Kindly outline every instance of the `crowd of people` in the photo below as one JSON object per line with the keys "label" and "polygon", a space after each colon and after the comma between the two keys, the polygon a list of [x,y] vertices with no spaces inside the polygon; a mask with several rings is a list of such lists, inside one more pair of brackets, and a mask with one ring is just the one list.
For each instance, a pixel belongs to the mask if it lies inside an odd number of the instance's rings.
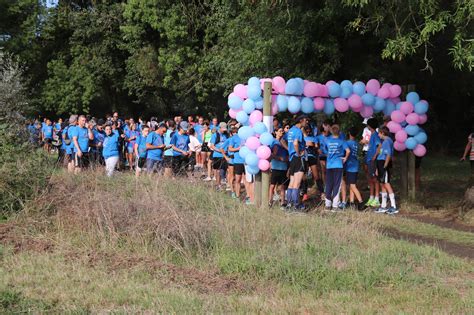
{"label": "crowd of people", "polygon": [[[153,117],[146,121],[141,117],[136,122],[134,118],[122,119],[117,112],[102,119],[82,115],[71,115],[67,121],[45,119],[36,121],[29,125],[31,141],[41,144],[47,152],[58,151],[58,162],[74,174],[88,168],[104,168],[107,176],[113,176],[116,171],[130,170],[137,176],[159,174],[169,177],[194,177],[212,183],[216,190],[229,192],[232,197],[248,204],[254,204],[254,176],[248,172],[239,151],[246,143],[238,135],[239,124],[235,121],[221,122],[216,118],[209,121],[200,116],[188,116],[186,121],[180,115],[166,121]],[[379,213],[398,214],[394,191],[390,183],[393,154],[393,141],[385,120],[383,126],[374,118],[366,119],[361,138],[359,128],[353,127],[342,132],[339,125],[328,120],[318,126],[305,115],[301,115],[293,121],[273,119],[274,142],[271,146],[271,182],[269,194],[270,206],[278,203],[284,211],[307,211],[308,190],[317,191],[315,199],[323,203],[326,210],[335,212],[350,208],[360,210],[371,208]],[[358,184],[358,175],[361,165],[369,186],[369,199],[364,203]]]}

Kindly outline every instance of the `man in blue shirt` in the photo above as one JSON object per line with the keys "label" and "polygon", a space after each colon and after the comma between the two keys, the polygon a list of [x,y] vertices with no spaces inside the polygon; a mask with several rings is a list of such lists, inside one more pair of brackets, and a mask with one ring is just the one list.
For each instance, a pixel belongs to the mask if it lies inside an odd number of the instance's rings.
{"label": "man in blue shirt", "polygon": [[45,123],[42,128],[42,137],[44,144],[44,148],[49,154],[51,151],[51,145],[53,137],[53,128],[51,120],[47,119]]}
{"label": "man in blue shirt", "polygon": [[228,137],[227,130],[227,125],[225,122],[221,122],[218,127],[218,131],[213,134],[210,141],[209,146],[212,151],[212,167],[214,171],[214,175],[216,179],[216,187],[219,191],[221,183],[221,170],[226,170],[227,164],[224,158],[225,151],[223,146]]}
{"label": "man in blue shirt", "polygon": [[284,130],[281,126],[275,129],[275,139],[271,147],[272,151],[271,162],[271,180],[270,184],[269,199],[271,203],[276,189],[280,189],[280,205],[283,209],[286,207],[285,194],[285,189],[288,184],[288,179],[287,175],[288,163],[289,156],[288,152],[281,143],[284,134]]}
{"label": "man in blue shirt", "polygon": [[189,137],[187,134],[188,128],[189,126],[187,122],[183,121],[179,125],[179,131],[174,133],[170,143],[172,147],[173,153],[173,172],[175,176],[180,175],[186,175],[186,170],[188,163],[189,159],[188,158],[190,154],[189,149],[189,144],[190,142]]}
{"label": "man in blue shirt", "polygon": [[94,139],[91,126],[86,124],[86,117],[82,114],[78,119],[78,124],[72,131],[72,138],[74,155],[75,167],[75,173],[79,173],[82,168],[88,167],[89,163],[89,141]]}
{"label": "man in blue shirt", "polygon": [[142,125],[141,129],[141,133],[138,137],[135,144],[134,149],[136,160],[137,160],[136,175],[138,177],[141,171],[145,166],[147,155],[147,153],[146,140],[149,134],[149,127],[146,125]]}
{"label": "man in blue shirt", "polygon": [[287,192],[288,209],[293,205],[296,211],[302,211],[305,209],[304,205],[300,203],[300,188],[306,168],[305,153],[305,145],[303,133],[301,129],[307,125],[308,119],[306,115],[301,115],[296,119],[296,123],[288,132],[288,141],[287,139],[290,165],[289,170],[290,180]]}
{"label": "man in blue shirt", "polygon": [[156,130],[149,133],[146,139],[146,165],[147,173],[151,174],[156,171],[161,171],[163,159],[163,150],[165,147],[163,134],[166,132],[166,125],[160,124]]}
{"label": "man in blue shirt", "polygon": [[338,125],[334,124],[331,128],[331,136],[327,139],[325,144],[327,152],[326,175],[325,204],[326,210],[330,210],[332,205],[332,211],[339,211],[339,197],[343,175],[344,164],[350,156],[350,150],[344,140],[340,139],[340,130]]}
{"label": "man in blue shirt", "polygon": [[[346,177],[346,182],[349,186],[349,194],[350,206],[358,210],[362,210],[364,207],[362,203],[362,198],[360,193],[357,187],[357,180],[359,168],[358,152],[359,148],[358,141],[357,143],[356,139],[358,132],[357,128],[353,127],[349,130],[349,139],[346,143],[350,150],[350,154],[348,159],[345,165]],[[356,197],[359,203],[355,204],[354,202]]]}
{"label": "man in blue shirt", "polygon": [[[393,151],[393,141],[390,136],[390,130],[385,126],[380,128],[378,133],[380,138],[383,140],[381,147],[377,156],[377,173],[378,179],[381,185],[381,200],[382,198],[381,207],[376,211],[379,213],[383,213],[394,214],[398,213],[395,200],[395,195],[392,187],[390,183],[391,178],[391,174]],[[388,210],[387,208],[387,194],[390,200],[391,206]]]}
{"label": "man in blue shirt", "polygon": [[95,166],[102,165],[105,163],[104,158],[102,153],[103,149],[103,144],[106,134],[104,130],[104,125],[105,123],[103,119],[99,119],[97,123],[92,130],[94,137],[90,145],[91,147],[91,160],[94,162]]}
{"label": "man in blue shirt", "polygon": [[381,144],[381,141],[378,134],[376,130],[378,126],[378,121],[374,118],[370,118],[367,122],[367,126],[371,133],[370,140],[369,139],[368,149],[366,157],[366,163],[368,168],[369,180],[370,196],[365,206],[378,208],[380,205],[378,194],[379,196],[379,185],[376,174],[376,159],[377,153]]}
{"label": "man in blue shirt", "polygon": [[117,164],[119,160],[119,136],[117,133],[113,133],[111,125],[107,125],[105,128],[105,135],[103,141],[103,147],[102,154],[105,161],[106,168],[106,174],[109,178],[112,176]]}
{"label": "man in blue shirt", "polygon": [[71,115],[69,119],[69,124],[64,130],[62,134],[63,142],[65,145],[66,155],[67,159],[67,163],[68,172],[73,174],[75,166],[74,157],[74,144],[72,140],[72,135],[77,123],[77,115]]}
{"label": "man in blue shirt", "polygon": [[165,147],[163,163],[164,169],[164,173],[165,177],[170,177],[172,176],[173,154],[173,150],[171,144],[171,139],[175,132],[176,123],[172,120],[168,120],[167,123],[167,128],[166,132],[164,136],[164,143],[166,147]]}

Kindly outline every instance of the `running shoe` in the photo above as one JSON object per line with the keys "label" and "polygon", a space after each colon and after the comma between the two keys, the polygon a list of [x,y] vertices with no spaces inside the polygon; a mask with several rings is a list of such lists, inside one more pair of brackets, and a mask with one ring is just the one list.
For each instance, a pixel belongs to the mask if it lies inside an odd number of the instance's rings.
{"label": "running shoe", "polygon": [[344,210],[346,207],[346,202],[340,202],[338,207],[340,210]]}
{"label": "running shoe", "polygon": [[388,210],[388,209],[380,207],[376,210],[375,209],[375,213],[380,213],[382,214],[387,212]]}
{"label": "running shoe", "polygon": [[233,199],[237,199],[238,198],[235,192],[232,192],[231,197]]}
{"label": "running shoe", "polygon": [[399,211],[397,208],[391,207],[387,210],[387,212],[385,213],[392,215],[394,215],[400,212]]}
{"label": "running shoe", "polygon": [[207,177],[202,180],[206,181],[211,181],[212,180],[211,177]]}
{"label": "running shoe", "polygon": [[371,207],[372,206],[372,202],[375,201],[373,199],[369,199],[366,203],[365,206],[367,207]]}
{"label": "running shoe", "polygon": [[381,206],[380,202],[376,200],[372,200],[374,201],[371,203],[371,206],[377,208]]}

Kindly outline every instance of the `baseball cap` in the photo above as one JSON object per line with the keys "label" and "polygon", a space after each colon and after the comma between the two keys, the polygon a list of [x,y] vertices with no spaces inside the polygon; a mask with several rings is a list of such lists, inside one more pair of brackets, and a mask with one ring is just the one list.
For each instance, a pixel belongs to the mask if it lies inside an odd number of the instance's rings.
{"label": "baseball cap", "polygon": [[307,120],[308,116],[303,114],[301,115],[300,115],[296,118],[296,122],[300,122],[299,121],[306,118]]}
{"label": "baseball cap", "polygon": [[226,129],[227,128],[227,124],[225,122],[221,122],[219,125],[219,129],[220,128]]}
{"label": "baseball cap", "polygon": [[179,126],[179,127],[185,131],[189,130],[188,129],[188,123],[184,121],[182,121]]}

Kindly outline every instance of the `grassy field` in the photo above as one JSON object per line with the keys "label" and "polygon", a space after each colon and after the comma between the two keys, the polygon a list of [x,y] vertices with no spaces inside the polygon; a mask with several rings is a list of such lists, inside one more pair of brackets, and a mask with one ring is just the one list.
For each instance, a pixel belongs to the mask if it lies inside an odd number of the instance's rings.
{"label": "grassy field", "polygon": [[[286,215],[277,209],[263,210],[245,206],[201,184],[160,179],[160,186],[155,179],[143,178],[136,180],[128,175],[119,176],[113,181],[96,174],[85,174],[72,179],[59,172],[52,178],[50,194],[27,205],[24,211],[1,225],[0,313],[47,312],[100,313],[104,312],[227,313],[474,313],[474,267],[471,260],[454,257],[434,247],[391,238],[383,232],[387,227],[449,241],[468,246],[474,246],[472,233],[452,230],[403,218],[352,212],[334,215],[326,215],[316,211],[306,215]],[[426,176],[426,188],[436,178]],[[436,162],[427,161],[427,173],[431,164],[436,168]]]}

